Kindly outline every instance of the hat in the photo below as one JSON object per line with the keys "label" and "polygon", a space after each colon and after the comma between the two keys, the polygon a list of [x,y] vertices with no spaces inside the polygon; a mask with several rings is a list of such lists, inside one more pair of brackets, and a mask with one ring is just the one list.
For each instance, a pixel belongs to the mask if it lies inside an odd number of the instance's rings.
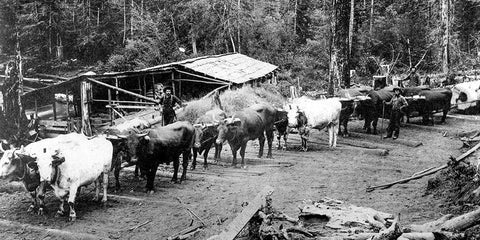
{"label": "hat", "polygon": [[173,93],[173,88],[170,86],[165,86],[163,90],[163,91],[165,94],[167,90],[171,90]]}
{"label": "hat", "polygon": [[398,91],[402,92],[402,89],[399,87],[394,87],[393,90],[395,93],[395,90],[400,90]]}

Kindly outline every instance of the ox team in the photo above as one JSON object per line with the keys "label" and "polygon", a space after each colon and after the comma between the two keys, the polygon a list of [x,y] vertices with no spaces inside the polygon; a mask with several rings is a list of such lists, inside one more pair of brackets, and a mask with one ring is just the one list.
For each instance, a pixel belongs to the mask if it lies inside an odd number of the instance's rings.
{"label": "ox team", "polygon": [[[99,136],[87,137],[81,134],[72,133],[49,139],[44,139],[19,148],[11,146],[9,150],[4,143],[0,144],[0,150],[3,154],[0,160],[0,177],[22,182],[33,198],[28,210],[44,214],[44,195],[46,186],[50,185],[61,203],[57,215],[67,214],[66,205],[69,209],[68,216],[71,221],[76,220],[75,199],[79,187],[95,183],[95,200],[100,199],[100,187],[103,186],[102,202],[107,202],[108,173],[115,168],[116,188],[120,188],[118,177],[121,168],[130,165],[136,165],[146,177],[146,191],[154,192],[154,180],[159,163],[173,163],[174,171],[172,182],[185,181],[188,162],[193,149],[194,156],[191,168],[195,170],[197,154],[203,152],[204,160],[203,168],[207,169],[207,156],[211,146],[215,147],[214,159],[218,161],[223,144],[228,141],[232,154],[232,165],[237,166],[237,153],[240,149],[241,165],[245,167],[245,151],[248,141],[259,139],[259,148],[258,157],[262,157],[266,139],[268,148],[266,157],[271,159],[274,130],[278,132],[278,148],[286,149],[287,135],[290,128],[297,128],[301,136],[301,149],[307,152],[308,146],[307,140],[311,129],[327,129],[329,137],[328,145],[332,148],[336,148],[337,134],[342,134],[340,123],[344,126],[343,135],[348,137],[347,122],[351,115],[365,118],[364,128],[367,132],[376,134],[378,118],[387,116],[390,112],[400,111],[410,117],[417,111],[426,123],[433,122],[432,111],[443,110],[443,122],[450,105],[451,91],[447,89],[403,88],[405,95],[419,95],[424,97],[407,104],[400,95],[400,89],[395,89],[396,97],[391,90],[386,89],[363,91],[356,89],[348,89],[340,93],[340,97],[316,100],[305,97],[294,99],[285,104],[283,109],[277,109],[268,104],[257,104],[235,112],[229,117],[220,106],[210,110],[196,120],[194,124],[184,121],[179,121],[163,126],[152,126],[144,120],[136,119],[116,126]],[[398,114],[393,116],[388,134],[398,136]],[[182,154],[182,176],[177,179]],[[285,143],[281,146],[281,135]]]}

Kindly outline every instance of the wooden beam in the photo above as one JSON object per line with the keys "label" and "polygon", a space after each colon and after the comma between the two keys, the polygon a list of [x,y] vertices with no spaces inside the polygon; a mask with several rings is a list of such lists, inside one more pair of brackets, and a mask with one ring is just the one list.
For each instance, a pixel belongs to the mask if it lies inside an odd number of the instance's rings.
{"label": "wooden beam", "polygon": [[82,124],[82,132],[87,136],[91,136],[92,132],[91,133],[90,116],[90,110],[89,95],[90,97],[89,91],[91,83],[86,81],[82,81],[81,84],[81,100]]}
{"label": "wooden beam", "polygon": [[104,102],[121,103],[126,103],[137,104],[152,105],[156,105],[156,103],[145,102],[133,101],[112,100],[96,99],[92,99],[93,102]]}
{"label": "wooden beam", "polygon": [[201,78],[215,82],[216,82],[224,84],[230,84],[226,81],[224,81],[217,79],[204,76],[203,76],[196,74],[191,73],[180,70],[176,70],[180,73],[181,73],[197,77]]}
{"label": "wooden beam", "polygon": [[[108,89],[108,103],[110,104],[114,103],[112,101],[112,95],[111,93],[112,89]],[[110,122],[110,126],[113,126],[113,110],[111,109],[109,109]],[[95,101],[94,99],[93,101]]]}
{"label": "wooden beam", "polygon": [[101,85],[105,87],[113,89],[117,91],[125,93],[144,100],[155,103],[158,103],[158,101],[154,99],[146,97],[136,93],[126,90],[110,85],[97,80],[91,78],[87,78],[87,80],[88,80],[99,85]]}
{"label": "wooden beam", "polygon": [[224,231],[219,235],[208,239],[225,240],[233,240],[240,232],[253,216],[255,214],[266,204],[266,197],[272,194],[274,190],[271,186],[266,186],[261,192],[257,194],[255,198],[251,201],[248,204],[236,218],[227,226],[226,231]]}
{"label": "wooden beam", "polygon": [[107,108],[111,108],[126,109],[151,109],[154,107],[150,106],[136,106],[120,105],[106,105]]}
{"label": "wooden beam", "polygon": [[228,83],[223,82],[225,83],[215,82],[207,81],[191,79],[175,79],[172,81],[176,81],[180,82],[185,81],[191,82],[204,83],[208,84],[223,85],[228,85]]}

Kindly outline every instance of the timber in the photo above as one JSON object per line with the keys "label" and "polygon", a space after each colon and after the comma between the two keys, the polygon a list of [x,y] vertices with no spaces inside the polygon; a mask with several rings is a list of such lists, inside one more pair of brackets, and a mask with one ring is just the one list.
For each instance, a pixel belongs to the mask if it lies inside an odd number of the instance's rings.
{"label": "timber", "polygon": [[[428,171],[423,171],[423,173],[421,174],[415,175],[415,174],[411,177],[403,179],[389,183],[375,186],[371,187],[367,187],[366,192],[370,192],[376,189],[386,189],[397,184],[401,184],[409,182],[409,181],[421,178],[425,176],[431,175],[435,173],[448,167],[448,163],[443,165],[432,169]],[[452,158],[453,161],[458,162],[462,161],[468,156],[474,152],[480,147],[480,143],[479,143],[472,148],[458,157],[456,158]]]}
{"label": "timber", "polygon": [[116,91],[125,93],[144,100],[155,103],[158,103],[158,101],[154,99],[146,97],[142,95],[126,90],[122,89],[118,87],[113,86],[91,78],[87,78],[87,80],[92,82],[103,86],[109,88],[116,90]]}
{"label": "timber", "polygon": [[[4,229],[10,229],[16,231],[20,229],[27,229],[31,231],[40,232],[45,233],[46,236],[50,235],[51,236],[55,236],[60,239],[82,240],[86,240],[93,239],[91,240],[106,239],[99,236],[94,235],[85,233],[72,232],[56,229],[48,228],[44,228],[28,224],[18,222],[14,222],[2,219],[0,221],[0,228]],[[38,236],[40,238],[44,238],[39,236]]]}
{"label": "timber", "polygon": [[228,225],[227,229],[219,235],[208,239],[214,240],[212,239],[221,240],[233,240],[250,220],[253,216],[255,214],[260,210],[265,203],[266,197],[272,194],[274,190],[271,186],[266,186],[261,192],[257,194],[255,198],[251,201],[249,203],[235,219]]}
{"label": "timber", "polygon": [[[394,140],[389,138],[387,139],[382,139],[382,143],[394,144],[398,144],[407,146],[412,147],[417,147],[422,145],[424,143],[417,141],[410,140],[399,138]],[[354,132],[350,132],[349,135],[355,138],[360,138],[376,142],[378,142],[378,136],[376,135],[371,135],[362,133]]]}

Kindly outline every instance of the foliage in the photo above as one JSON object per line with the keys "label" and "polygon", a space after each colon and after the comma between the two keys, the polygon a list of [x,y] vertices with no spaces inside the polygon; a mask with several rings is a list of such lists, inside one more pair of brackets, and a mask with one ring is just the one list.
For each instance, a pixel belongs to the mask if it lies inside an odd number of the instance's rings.
{"label": "foliage", "polygon": [[[261,1],[229,0],[71,0],[27,1],[0,0],[0,50],[2,54],[14,55],[17,31],[22,53],[27,61],[26,68],[33,68],[38,72],[53,72],[81,66],[95,66],[97,71],[121,71],[141,68],[198,56],[236,51],[278,65],[288,77],[285,82],[296,83],[297,79],[305,90],[325,88],[328,79],[330,55],[331,20],[332,10],[331,1],[291,0],[267,0]],[[355,19],[350,60],[352,69],[362,76],[377,74],[380,63],[391,64],[398,57],[394,71],[402,74],[412,65],[416,65],[425,53],[423,61],[419,65],[420,72],[440,71],[441,54],[440,1],[408,1],[390,0],[385,1],[374,1],[374,6],[370,5],[371,1],[355,1],[354,12]],[[452,56],[452,69],[463,71],[478,67],[478,47],[480,43],[480,24],[477,20],[480,15],[480,2],[472,0],[453,1],[451,42]],[[373,18],[369,14],[373,6]],[[187,50],[183,52],[179,51],[180,47]]]}

